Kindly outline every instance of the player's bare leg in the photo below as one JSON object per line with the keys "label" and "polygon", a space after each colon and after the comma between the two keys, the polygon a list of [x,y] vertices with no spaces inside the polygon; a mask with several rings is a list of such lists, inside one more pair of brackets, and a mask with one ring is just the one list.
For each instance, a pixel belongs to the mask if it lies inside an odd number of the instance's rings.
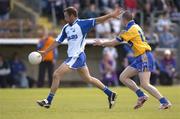
{"label": "player's bare leg", "polygon": [[115,95],[117,94],[111,91],[99,80],[94,77],[93,78],[90,74],[87,66],[84,66],[84,67],[77,70],[81,77],[87,82],[92,84],[105,92],[106,95],[107,93],[109,104],[109,105],[110,110],[115,103],[115,100],[117,96]]}
{"label": "player's bare leg", "polygon": [[119,76],[121,82],[135,92],[135,90],[136,92],[139,88],[134,81],[130,79],[132,77],[138,74],[137,70],[129,66],[120,74],[120,78]]}
{"label": "player's bare leg", "polygon": [[50,92],[47,98],[47,99],[42,100],[38,100],[37,103],[41,106],[47,108],[49,108],[51,104],[51,102],[53,98],[53,97],[55,94],[59,86],[60,82],[60,81],[64,75],[66,73],[71,71],[71,70],[68,65],[67,65],[63,63],[60,67],[59,65],[59,69],[58,67],[53,74],[53,78],[51,87]]}
{"label": "player's bare leg", "polygon": [[135,92],[137,94],[138,98],[138,100],[135,106],[134,105],[134,109],[137,109],[143,106],[144,102],[148,99],[148,96],[144,93],[143,93],[139,87],[138,87],[134,81],[130,79],[132,77],[138,74],[138,71],[134,68],[130,66],[129,66],[121,73],[120,77],[120,81],[125,85]]}
{"label": "player's bare leg", "polygon": [[105,88],[104,84],[102,84],[102,82],[95,78],[91,76],[87,67],[88,66],[85,66],[77,70],[80,75],[84,81],[89,82],[87,83],[91,83],[97,87],[102,90]]}
{"label": "player's bare leg", "polygon": [[140,80],[140,84],[143,89],[144,89],[157,99],[159,100],[159,99],[163,97],[160,93],[155,87],[151,85],[149,81],[150,81],[150,77],[151,73],[149,72],[140,72],[138,75]]}
{"label": "player's bare leg", "polygon": [[157,99],[159,100],[161,104],[160,108],[163,109],[167,109],[171,107],[171,103],[166,99],[162,96],[162,94],[156,89],[158,88],[156,88],[152,85],[150,83],[150,78],[151,72],[141,72],[137,75],[139,75],[140,83],[142,88],[144,89]]}
{"label": "player's bare leg", "polygon": [[71,69],[70,69],[68,65],[64,63],[58,68],[57,68],[53,74],[53,78],[50,92],[54,94],[55,94],[57,89],[58,89],[60,82],[61,79],[63,78],[64,74],[69,72],[73,70]]}

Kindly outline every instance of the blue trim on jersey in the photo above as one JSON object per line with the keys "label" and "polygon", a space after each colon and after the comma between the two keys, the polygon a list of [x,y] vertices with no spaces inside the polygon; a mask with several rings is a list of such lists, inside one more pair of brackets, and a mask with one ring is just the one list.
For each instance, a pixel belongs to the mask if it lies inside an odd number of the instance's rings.
{"label": "blue trim on jersey", "polygon": [[116,36],[116,40],[120,42],[124,42],[123,41],[121,38],[117,37]]}
{"label": "blue trim on jersey", "polygon": [[65,31],[68,26],[70,26],[74,25],[76,22],[81,28],[81,29],[83,36],[87,36],[86,35],[90,30],[90,29],[94,27],[96,23],[96,20],[94,19],[86,19],[82,20],[80,19],[76,19],[72,24],[73,25],[70,24],[66,24],[63,28],[60,35],[58,36],[58,40],[55,40],[60,43],[64,41],[65,39],[66,37],[67,39],[67,35]]}
{"label": "blue trim on jersey", "polygon": [[58,39],[58,43],[62,43],[65,39],[66,37],[67,39],[67,35],[65,31],[65,30],[68,26],[68,24],[66,24],[63,28],[61,33],[60,36],[57,36],[61,38]]}
{"label": "blue trim on jersey", "polygon": [[[64,41],[65,38],[67,38],[68,42],[68,50],[67,52],[69,57],[77,57],[79,54],[80,53],[84,51],[85,41],[84,41],[87,34],[95,25],[96,24],[96,20],[94,19],[83,19],[85,20],[80,19],[76,19],[72,25],[66,24],[63,28],[61,34],[60,33],[56,39],[56,41],[60,43]],[[74,58],[73,63],[75,60]]]}
{"label": "blue trim on jersey", "polygon": [[70,24],[68,25],[72,26],[80,19],[77,18],[72,24]]}
{"label": "blue trim on jersey", "polygon": [[129,21],[125,29],[128,30],[136,23],[134,22],[136,21],[132,20],[130,21]]}
{"label": "blue trim on jersey", "polygon": [[81,47],[84,41],[87,34],[83,35],[83,38],[81,42],[80,47]]}
{"label": "blue trim on jersey", "polygon": [[97,25],[96,24],[96,19],[94,19],[93,22],[93,26]]}
{"label": "blue trim on jersey", "polygon": [[86,19],[82,20],[79,20],[77,23],[81,28],[83,34],[85,34],[89,32],[91,28],[93,28],[95,26],[96,20],[94,19]]}
{"label": "blue trim on jersey", "polygon": [[138,32],[140,35],[142,41],[144,42],[144,39],[142,34],[139,30]]}
{"label": "blue trim on jersey", "polygon": [[87,19],[81,20],[79,19],[77,23],[81,28],[81,31],[83,35],[82,42],[81,40],[80,47],[81,47],[84,41],[87,34],[90,30],[90,29],[94,27],[96,23],[96,20],[94,19]]}
{"label": "blue trim on jersey", "polygon": [[42,41],[40,41],[37,45],[37,50],[40,50],[42,47],[43,49],[44,43],[43,39]]}

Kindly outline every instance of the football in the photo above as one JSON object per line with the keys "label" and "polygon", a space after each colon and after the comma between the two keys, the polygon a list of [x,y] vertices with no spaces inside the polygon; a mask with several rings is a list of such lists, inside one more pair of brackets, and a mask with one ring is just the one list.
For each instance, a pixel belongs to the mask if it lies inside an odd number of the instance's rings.
{"label": "football", "polygon": [[35,51],[34,51],[30,53],[28,57],[29,62],[32,64],[38,64],[42,61],[42,57],[40,53]]}

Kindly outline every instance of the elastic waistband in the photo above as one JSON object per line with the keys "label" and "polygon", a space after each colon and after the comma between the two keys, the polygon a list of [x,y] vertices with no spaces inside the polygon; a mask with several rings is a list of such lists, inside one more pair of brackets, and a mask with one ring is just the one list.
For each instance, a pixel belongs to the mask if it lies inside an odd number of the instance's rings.
{"label": "elastic waistband", "polygon": [[146,50],[145,53],[147,53],[152,52],[150,50]]}
{"label": "elastic waistband", "polygon": [[140,57],[145,54],[147,53],[151,53],[151,51],[147,50],[142,54],[140,55],[135,57],[135,58]]}

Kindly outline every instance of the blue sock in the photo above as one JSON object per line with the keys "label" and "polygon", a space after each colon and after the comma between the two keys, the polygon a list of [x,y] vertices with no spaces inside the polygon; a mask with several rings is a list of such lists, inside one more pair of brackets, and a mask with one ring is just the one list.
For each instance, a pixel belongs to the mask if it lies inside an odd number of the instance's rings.
{"label": "blue sock", "polygon": [[53,99],[54,95],[53,93],[49,93],[49,94],[47,98],[47,99],[49,103],[50,105]]}
{"label": "blue sock", "polygon": [[112,93],[111,89],[110,91],[106,86],[103,90],[106,95],[110,97]]}
{"label": "blue sock", "polygon": [[139,98],[140,97],[144,96],[144,94],[139,88],[136,92],[136,94]]}
{"label": "blue sock", "polygon": [[161,104],[168,103],[167,99],[164,97],[162,97],[159,101]]}

